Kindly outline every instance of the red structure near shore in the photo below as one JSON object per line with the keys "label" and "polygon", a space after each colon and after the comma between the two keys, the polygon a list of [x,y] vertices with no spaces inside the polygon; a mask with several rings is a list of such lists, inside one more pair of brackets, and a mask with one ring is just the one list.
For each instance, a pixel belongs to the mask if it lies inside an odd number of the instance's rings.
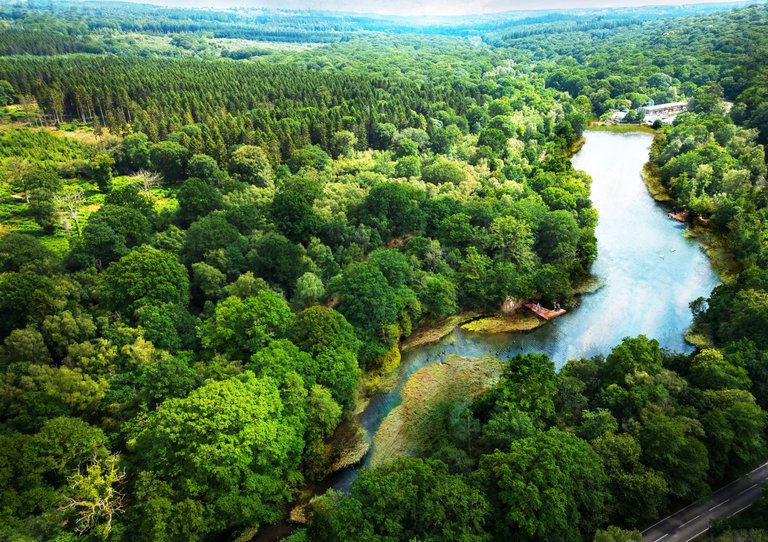
{"label": "red structure near shore", "polygon": [[688,221],[690,214],[688,210],[676,212],[668,212],[668,216],[676,221],[684,223]]}
{"label": "red structure near shore", "polygon": [[545,308],[540,305],[529,303],[524,306],[528,308],[533,312],[546,320],[550,320],[566,313],[567,311],[564,309],[560,308],[556,310],[552,310]]}

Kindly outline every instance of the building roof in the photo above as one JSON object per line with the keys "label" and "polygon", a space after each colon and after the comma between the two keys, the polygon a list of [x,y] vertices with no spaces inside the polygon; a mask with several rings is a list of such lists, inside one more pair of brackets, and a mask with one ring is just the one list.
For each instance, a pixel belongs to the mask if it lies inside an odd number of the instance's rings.
{"label": "building roof", "polygon": [[645,106],[641,108],[647,112],[663,110],[671,108],[684,107],[688,107],[688,102],[673,102],[671,103],[659,104],[651,106]]}

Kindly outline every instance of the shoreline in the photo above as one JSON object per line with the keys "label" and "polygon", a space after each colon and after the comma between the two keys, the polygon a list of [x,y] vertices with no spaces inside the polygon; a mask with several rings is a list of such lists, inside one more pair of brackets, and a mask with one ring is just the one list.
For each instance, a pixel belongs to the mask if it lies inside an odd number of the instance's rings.
{"label": "shoreline", "polygon": [[[706,254],[716,274],[723,283],[730,283],[734,281],[741,270],[738,260],[731,250],[725,236],[710,225],[705,225],[692,221],[685,222],[686,229],[683,235],[688,238],[693,239],[699,244]],[[643,167],[641,171],[641,177],[651,197],[666,210],[670,210],[674,207],[685,208],[679,206],[677,201],[672,196],[660,177],[657,166],[649,160]]]}
{"label": "shoreline", "polygon": [[619,133],[644,133],[654,135],[658,134],[659,131],[645,124],[600,124],[596,123],[594,124],[590,124],[589,123],[585,131],[597,131]]}
{"label": "shoreline", "polygon": [[[723,283],[731,283],[735,281],[741,269],[740,263],[731,250],[724,235],[718,232],[711,226],[689,221],[685,223],[684,237],[695,240],[705,253],[715,273]],[[643,167],[641,171],[641,178],[649,194],[657,204],[662,206],[666,210],[671,210],[679,204],[672,196],[661,178],[658,166],[650,160]],[[684,335],[684,341],[697,349],[712,347],[714,343],[711,337],[697,329],[693,322]]]}

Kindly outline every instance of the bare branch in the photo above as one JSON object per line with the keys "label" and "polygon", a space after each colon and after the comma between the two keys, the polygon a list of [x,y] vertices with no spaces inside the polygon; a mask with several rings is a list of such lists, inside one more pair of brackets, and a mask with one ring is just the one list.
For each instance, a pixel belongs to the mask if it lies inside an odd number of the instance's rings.
{"label": "bare branch", "polygon": [[85,200],[84,193],[80,190],[75,189],[63,193],[56,196],[56,201],[60,208],[64,210],[67,215],[66,222],[70,221],[74,224],[76,232],[79,236],[80,232],[79,222],[78,220],[80,208]]}
{"label": "bare branch", "polygon": [[71,492],[59,509],[63,511],[73,511],[76,517],[75,522],[77,533],[82,534],[91,531],[105,539],[109,536],[114,516],[123,511],[123,495],[117,488],[124,482],[125,472],[118,469],[116,456],[112,455],[104,459],[95,457],[83,468],[79,467],[69,479]]}
{"label": "bare branch", "polygon": [[162,184],[164,178],[158,173],[152,172],[145,170],[139,170],[134,177],[135,181],[140,190],[150,199],[152,198],[152,189]]}

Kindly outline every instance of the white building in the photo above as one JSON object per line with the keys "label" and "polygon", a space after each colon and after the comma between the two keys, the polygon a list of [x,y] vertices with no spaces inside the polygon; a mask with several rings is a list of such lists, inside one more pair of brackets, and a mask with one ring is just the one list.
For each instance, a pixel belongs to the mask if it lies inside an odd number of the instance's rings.
{"label": "white building", "polygon": [[610,118],[610,120],[617,122],[624,120],[624,119],[628,113],[627,109],[621,111],[617,111],[612,114]]}
{"label": "white building", "polygon": [[645,114],[643,122],[646,124],[653,124],[656,120],[660,120],[662,123],[671,124],[675,119],[678,114],[688,111],[688,102],[673,102],[671,103],[647,105],[640,108]]}

